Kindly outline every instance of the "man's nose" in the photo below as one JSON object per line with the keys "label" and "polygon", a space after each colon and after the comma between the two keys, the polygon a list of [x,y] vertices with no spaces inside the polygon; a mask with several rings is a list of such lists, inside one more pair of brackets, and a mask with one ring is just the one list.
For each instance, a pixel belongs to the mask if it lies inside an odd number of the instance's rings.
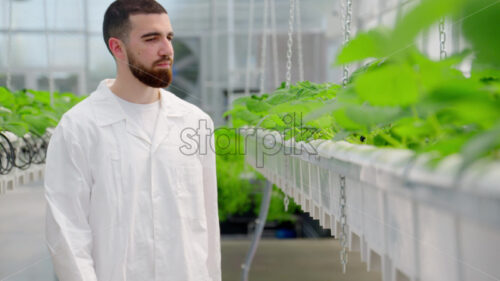
{"label": "man's nose", "polygon": [[169,56],[171,59],[173,56],[173,48],[172,43],[169,39],[165,38],[162,41],[161,47],[159,51],[159,55],[162,56]]}

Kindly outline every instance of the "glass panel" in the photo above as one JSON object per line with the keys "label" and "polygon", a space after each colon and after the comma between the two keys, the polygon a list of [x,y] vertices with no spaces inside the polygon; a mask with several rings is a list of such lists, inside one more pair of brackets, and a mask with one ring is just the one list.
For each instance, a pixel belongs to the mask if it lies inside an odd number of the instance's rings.
{"label": "glass panel", "polygon": [[[44,18],[43,1],[10,1],[12,4],[12,29],[39,29],[44,26]],[[8,4],[4,6],[8,9],[9,5]],[[9,25],[7,20],[6,27]]]}
{"label": "glass panel", "polygon": [[58,67],[64,67],[73,66],[83,67],[84,65],[85,52],[84,45],[84,35],[51,35],[50,38],[51,60],[51,66]]}
{"label": "glass panel", "polygon": [[48,10],[47,8],[48,18],[48,24],[50,29],[65,30],[84,30],[84,0],[47,0],[48,4]]}
{"label": "glass panel", "polygon": [[[11,50],[11,67],[16,69],[30,67],[47,67],[49,64],[46,45],[46,39],[44,34],[17,34],[12,35]],[[49,38],[49,42],[51,51],[50,65],[53,67],[76,67],[74,66],[82,67],[84,64],[84,37],[80,35],[55,35],[51,34]]]}
{"label": "glass panel", "polygon": [[103,18],[107,7],[113,2],[109,0],[101,1],[103,0],[87,0],[88,4],[88,28],[90,32],[97,32],[102,33],[102,28]]}
{"label": "glass panel", "polygon": [[[46,8],[48,29],[67,30],[83,30],[84,28],[83,0],[48,0]],[[12,9],[12,26],[13,30],[24,29],[45,30],[45,16],[44,1],[9,1],[13,4]],[[2,28],[8,28],[9,18],[7,17],[9,8],[8,1],[2,1],[2,11],[6,11],[7,15],[2,12]]]}
{"label": "glass panel", "polygon": [[[21,90],[22,89],[26,87],[25,78],[25,76],[21,74],[11,74],[11,86],[10,90],[13,91]],[[5,73],[0,73],[0,87],[6,87],[6,73],[4,72]]]}
{"label": "glass panel", "polygon": [[91,36],[89,40],[90,47],[89,62],[89,74],[87,88],[90,93],[96,89],[100,81],[107,78],[114,78],[116,75],[115,62],[112,56],[109,52],[101,36]]}
{"label": "glass panel", "polygon": [[36,34],[18,34],[12,35],[11,48],[11,52],[10,56],[11,60],[11,66],[12,68],[33,67],[46,67],[47,63],[46,48],[46,43],[44,35]]}
{"label": "glass panel", "polygon": [[0,1],[0,28],[8,29],[9,15],[9,2],[7,1]]}
{"label": "glass panel", "polygon": [[0,69],[6,67],[7,61],[7,57],[8,55],[6,51],[7,47],[7,35],[1,34],[0,32],[0,50],[2,50],[2,52],[0,52]]}
{"label": "glass panel", "polygon": [[[78,74],[74,73],[53,73],[54,85],[54,91],[60,92],[64,92],[79,93],[78,84],[79,79]],[[48,91],[49,89],[49,77],[44,74],[40,74],[37,79],[37,90],[41,90]]]}

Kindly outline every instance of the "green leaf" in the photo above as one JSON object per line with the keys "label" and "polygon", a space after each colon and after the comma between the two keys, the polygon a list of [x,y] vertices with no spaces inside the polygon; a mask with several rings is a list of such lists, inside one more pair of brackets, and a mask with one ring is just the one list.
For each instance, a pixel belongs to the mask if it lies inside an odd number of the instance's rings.
{"label": "green leaf", "polygon": [[16,113],[20,115],[38,115],[40,112],[39,108],[34,107],[30,106],[23,106],[23,107],[19,109]]}
{"label": "green leaf", "polygon": [[500,68],[500,52],[497,50],[500,45],[500,21],[500,2],[496,0],[467,0],[461,16],[462,29],[465,36],[473,48],[478,62],[491,65],[496,68]]}
{"label": "green leaf", "polygon": [[346,113],[347,117],[353,121],[359,124],[368,127],[377,126],[383,126],[388,124],[396,120],[401,114],[401,109],[398,107],[375,107],[367,105],[363,105],[359,106],[351,105],[346,108]]}
{"label": "green leaf", "polygon": [[243,104],[244,105],[237,104],[239,105],[234,105],[233,108],[223,113],[223,117],[227,117],[227,116],[235,114],[240,111],[245,110],[246,110],[246,106]]}
{"label": "green leaf", "polygon": [[340,141],[344,140],[351,135],[351,132],[346,131],[342,130],[342,131],[337,132],[334,137],[333,140],[334,141]]}
{"label": "green leaf", "polygon": [[249,101],[248,99],[246,105],[249,111],[254,112],[266,112],[272,107],[264,101],[254,99],[250,99]]}
{"label": "green leaf", "polygon": [[347,43],[345,47],[341,49],[340,53],[338,54],[337,59],[335,64],[340,65],[350,63],[352,62],[369,58],[380,58],[387,55],[387,47],[386,45],[389,39],[390,34],[388,29],[382,28],[377,28],[361,33],[357,34],[357,36]]}
{"label": "green leaf", "polygon": [[294,96],[293,96],[288,93],[278,93],[270,96],[266,101],[268,104],[272,105],[276,105],[284,103],[294,99]]}
{"label": "green leaf", "polygon": [[285,127],[286,127],[284,122],[283,121],[279,116],[275,114],[265,116],[263,119],[261,119],[260,127],[270,129],[282,129]]}
{"label": "green leaf", "polygon": [[5,131],[9,131],[13,133],[19,137],[23,137],[29,131],[28,129],[29,127],[27,123],[19,122],[7,122],[3,124]]}
{"label": "green leaf", "polygon": [[24,115],[22,118],[25,122],[29,124],[31,130],[40,135],[44,135],[46,128],[48,128],[51,124],[51,120],[49,119],[45,116],[38,116]]}
{"label": "green leaf", "polygon": [[[28,92],[32,93],[34,96],[35,101],[39,102],[45,105],[50,105],[50,92],[40,91],[28,90]],[[55,93],[54,96],[56,95]]]}
{"label": "green leaf", "polygon": [[406,117],[401,119],[396,122],[391,130],[398,136],[407,138],[418,139],[424,138],[427,136],[431,136],[433,131],[432,127],[429,123],[424,120],[418,119],[411,117]]}
{"label": "green leaf", "polygon": [[475,81],[471,79],[463,79],[452,79],[446,80],[444,79],[439,82],[429,94],[429,98],[435,101],[442,102],[467,101],[474,101],[479,102],[483,101],[488,102],[492,102],[491,98],[488,93],[481,88],[485,87],[478,81]]}
{"label": "green leaf", "polygon": [[15,104],[15,100],[14,96],[9,90],[4,87],[0,87],[0,105],[2,105],[8,108],[13,106]]}
{"label": "green leaf", "polygon": [[469,124],[476,124],[479,126],[486,128],[490,128],[496,121],[500,120],[500,113],[499,108],[494,106],[492,103],[475,101],[460,101],[452,104],[448,110],[454,113],[454,117],[462,121],[464,125]]}
{"label": "green leaf", "polygon": [[280,104],[275,106],[271,108],[269,112],[278,114],[281,113],[292,113],[309,112],[309,110],[307,106],[303,103],[296,103],[288,102],[286,103]]}
{"label": "green leaf", "polygon": [[260,119],[260,116],[247,110],[248,109],[245,109],[238,111],[232,115],[234,119],[240,119],[246,122],[248,123],[246,124],[254,124],[254,122]]}
{"label": "green leaf", "polygon": [[7,115],[12,113],[13,112],[9,109],[2,106],[0,106],[0,115]]}
{"label": "green leaf", "polygon": [[434,160],[439,160],[443,158],[452,154],[459,153],[464,144],[469,140],[471,136],[469,133],[465,135],[461,135],[450,137],[445,138],[438,140],[433,143],[423,146],[419,150],[420,153],[425,152],[436,152],[440,155]]}
{"label": "green leaf", "polygon": [[399,22],[397,22],[390,41],[388,51],[392,54],[397,54],[414,44],[414,40],[418,34],[438,21],[443,17],[458,12],[463,3],[464,0],[424,0],[413,9],[404,15]]}
{"label": "green leaf", "polygon": [[418,92],[416,79],[416,75],[410,66],[406,65],[388,65],[367,73],[357,78],[355,84],[356,91],[361,99],[367,101],[372,105],[385,106],[406,106],[417,103],[418,97]]}
{"label": "green leaf", "polygon": [[330,115],[324,115],[319,118],[306,122],[306,125],[321,129],[334,127],[333,126],[334,122],[333,117],[330,113]]}
{"label": "green leaf", "polygon": [[322,117],[326,114],[329,114],[336,110],[345,106],[345,104],[339,102],[335,99],[333,99],[325,102],[325,104],[319,107],[313,111],[305,115],[303,120],[307,123],[308,122]]}
{"label": "green leaf", "polygon": [[347,131],[356,131],[364,129],[361,125],[353,121],[349,118],[347,117],[345,108],[337,110],[333,113],[334,119],[336,124],[343,128]]}
{"label": "green leaf", "polygon": [[252,97],[250,96],[243,96],[238,98],[233,101],[233,106],[241,105],[245,105],[248,101],[252,99]]}

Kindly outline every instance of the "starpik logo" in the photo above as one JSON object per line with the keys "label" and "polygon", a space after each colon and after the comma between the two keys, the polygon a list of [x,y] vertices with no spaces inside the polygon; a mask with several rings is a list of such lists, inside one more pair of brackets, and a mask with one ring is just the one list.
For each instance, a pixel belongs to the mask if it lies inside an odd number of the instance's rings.
{"label": "starpik logo", "polygon": [[301,132],[301,134],[310,129],[302,126],[302,119],[300,115],[298,119],[296,114],[288,114],[282,118],[287,128],[284,132],[274,129],[256,127],[248,128],[235,128],[221,127],[213,130],[208,126],[209,121],[205,119],[200,119],[196,128],[186,127],[180,133],[180,139],[182,144],[179,148],[180,152],[185,155],[195,155],[193,154],[205,155],[210,151],[220,155],[243,155],[251,157],[255,160],[257,167],[262,168],[264,165],[264,158],[281,153],[285,155],[298,155],[305,151],[310,155],[317,155],[318,153],[315,147],[306,142],[297,142],[290,146],[285,145],[285,132],[290,131],[289,138],[294,139],[297,137],[296,132]]}

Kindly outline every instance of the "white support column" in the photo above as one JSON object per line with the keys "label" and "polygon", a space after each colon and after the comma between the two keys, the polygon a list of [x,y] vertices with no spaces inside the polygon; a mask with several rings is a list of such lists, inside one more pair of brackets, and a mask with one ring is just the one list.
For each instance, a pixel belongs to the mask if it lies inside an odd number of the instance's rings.
{"label": "white support column", "polygon": [[248,29],[247,48],[246,66],[245,79],[245,95],[249,95],[250,93],[250,79],[252,79],[250,73],[251,71],[253,74],[251,63],[253,39],[254,35],[253,33],[254,15],[254,0],[249,0],[250,5],[249,10],[249,25]]}
{"label": "white support column", "polygon": [[12,65],[11,60],[12,56],[11,54],[12,36],[12,25],[13,7],[12,9],[13,4],[13,0],[8,0],[9,6],[8,10],[9,14],[8,19],[9,17],[8,28],[7,41],[6,62],[7,67],[6,80],[6,87],[10,89],[12,88],[11,81],[11,74],[10,69]]}
{"label": "white support column", "polygon": [[[296,0],[295,6],[296,17],[296,21],[297,29],[296,33],[297,39],[297,55],[299,74],[299,81],[304,81],[304,75],[303,56],[302,35],[302,25],[301,14],[300,1],[302,0]],[[320,49],[315,49],[318,50]]]}
{"label": "white support column", "polygon": [[50,42],[50,38],[48,22],[48,2],[49,1],[45,0],[43,1],[44,23],[44,31],[46,47],[47,65],[48,80],[50,97],[50,104],[52,107],[54,106],[53,101],[53,93],[55,89],[54,84],[53,72],[52,65],[52,55],[50,46],[51,46]]}
{"label": "white support column", "polygon": [[211,93],[211,97],[207,99],[208,98],[202,95],[202,108],[214,108],[216,101],[220,100],[219,75],[219,66],[216,62],[220,61],[218,57],[220,55],[218,51],[217,53],[218,47],[217,18],[216,0],[211,0],[211,40],[211,64],[212,91],[207,93]]}
{"label": "white support column", "polygon": [[268,14],[269,0],[264,0],[264,4],[263,21],[261,49],[260,66],[260,81],[259,94],[263,94],[265,91],[266,59],[267,46],[268,26],[267,28],[268,18]]}
{"label": "white support column", "polygon": [[89,6],[88,0],[83,0],[84,28],[84,67],[81,78],[79,76],[79,87],[80,95],[87,95],[88,78],[90,71],[90,42],[89,21],[88,4]]}
{"label": "white support column", "polygon": [[270,9],[271,19],[272,41],[273,64],[273,69],[274,83],[273,88],[277,88],[278,87],[280,82],[279,75],[279,63],[277,45],[277,32],[276,17],[276,13],[275,0],[271,0],[270,2],[270,6],[271,10]]}
{"label": "white support column", "polygon": [[227,42],[228,52],[227,51],[228,59],[227,57],[228,65],[228,83],[227,90],[229,99],[233,94],[233,74],[235,67],[235,52],[234,31],[235,33],[234,26],[234,0],[227,0],[227,34],[228,38]]}
{"label": "white support column", "polygon": [[[214,60],[211,56],[211,49],[209,52],[209,49],[213,35],[211,34],[202,34],[200,37],[201,52],[200,59],[200,73],[201,93],[200,99],[201,104],[200,105],[203,110],[207,111],[207,99],[209,94],[212,90],[212,83],[213,77],[208,76],[209,71],[207,71],[208,68]],[[218,112],[217,109],[213,111]],[[217,123],[216,119],[213,121]]]}

